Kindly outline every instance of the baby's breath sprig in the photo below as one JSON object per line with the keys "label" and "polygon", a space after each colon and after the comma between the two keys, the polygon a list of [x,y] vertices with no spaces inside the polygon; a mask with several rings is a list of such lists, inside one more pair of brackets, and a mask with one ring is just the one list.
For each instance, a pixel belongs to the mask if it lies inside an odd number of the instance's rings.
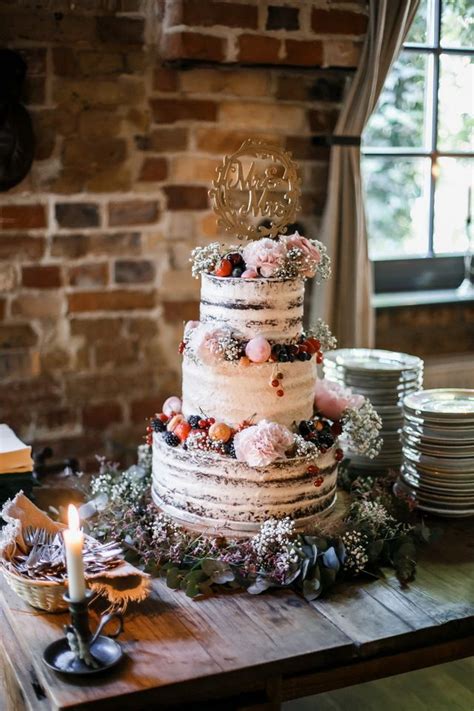
{"label": "baby's breath sprig", "polygon": [[331,275],[331,260],[328,254],[327,249],[323,243],[318,240],[312,239],[311,242],[314,246],[316,246],[320,253],[320,260],[317,266],[315,277],[316,283],[320,283],[323,280],[327,280]]}
{"label": "baby's breath sprig", "polygon": [[348,408],[343,415],[342,420],[344,434],[348,440],[350,449],[358,454],[366,456],[372,459],[376,457],[380,451],[383,441],[380,435],[380,431],[382,427],[382,421],[380,417],[369,400],[365,399],[360,408]]}
{"label": "baby's breath sprig", "polygon": [[321,350],[324,351],[334,350],[337,346],[337,340],[332,334],[328,325],[320,317],[314,326],[305,332],[306,337],[313,337],[319,340],[321,344]]}
{"label": "baby's breath sprig", "polygon": [[219,242],[212,242],[210,244],[194,248],[191,253],[190,261],[192,262],[192,274],[194,278],[198,278],[201,273],[211,273],[215,270],[216,266],[220,261],[222,256],[222,248]]}

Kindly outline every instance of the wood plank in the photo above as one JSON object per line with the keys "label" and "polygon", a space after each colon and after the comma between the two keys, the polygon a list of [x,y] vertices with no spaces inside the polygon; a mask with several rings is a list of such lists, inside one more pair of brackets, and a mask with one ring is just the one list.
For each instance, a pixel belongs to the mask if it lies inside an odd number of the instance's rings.
{"label": "wood plank", "polygon": [[474,651],[474,637],[470,636],[460,640],[455,640],[428,647],[424,647],[390,656],[359,661],[351,665],[344,666],[313,674],[299,675],[283,680],[282,687],[282,696],[284,700],[317,694],[327,691],[361,684],[366,682],[452,661],[470,657]]}

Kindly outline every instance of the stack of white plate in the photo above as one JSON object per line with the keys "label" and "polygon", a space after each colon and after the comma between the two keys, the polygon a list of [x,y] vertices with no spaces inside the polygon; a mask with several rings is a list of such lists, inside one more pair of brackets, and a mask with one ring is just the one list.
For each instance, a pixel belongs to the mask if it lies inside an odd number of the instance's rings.
{"label": "stack of white plate", "polygon": [[406,397],[404,401],[404,420],[402,436],[403,450],[403,462],[400,477],[395,486],[396,493],[405,494],[414,499],[420,509],[435,514],[454,517],[474,515],[474,389],[437,389],[423,391]]}
{"label": "stack of white plate", "polygon": [[353,392],[368,398],[382,419],[383,424],[381,433],[383,444],[380,454],[375,459],[349,453],[351,467],[374,472],[400,467],[402,459],[400,436],[403,421],[402,402],[406,396],[421,389],[423,381],[423,361],[416,356],[384,350],[351,348],[334,350],[325,354],[324,367],[325,378],[351,388]]}

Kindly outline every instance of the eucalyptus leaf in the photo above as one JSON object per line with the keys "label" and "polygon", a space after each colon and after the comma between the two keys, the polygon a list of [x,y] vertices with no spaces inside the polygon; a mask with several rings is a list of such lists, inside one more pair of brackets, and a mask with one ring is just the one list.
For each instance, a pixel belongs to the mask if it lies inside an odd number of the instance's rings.
{"label": "eucalyptus leaf", "polygon": [[166,583],[170,588],[177,589],[180,587],[182,577],[182,573],[179,568],[175,567],[171,567],[166,572]]}
{"label": "eucalyptus leaf", "polygon": [[307,601],[311,601],[319,597],[322,591],[321,583],[318,578],[314,578],[309,580],[305,580],[303,584],[303,595]]}
{"label": "eucalyptus leaf", "polygon": [[337,573],[340,568],[340,562],[337,556],[335,549],[331,546],[328,550],[323,553],[322,559],[324,564],[326,568],[333,569]]}
{"label": "eucalyptus leaf", "polygon": [[253,583],[246,589],[249,593],[254,595],[259,594],[270,588],[272,584],[269,579],[264,576],[258,576],[254,583]]}

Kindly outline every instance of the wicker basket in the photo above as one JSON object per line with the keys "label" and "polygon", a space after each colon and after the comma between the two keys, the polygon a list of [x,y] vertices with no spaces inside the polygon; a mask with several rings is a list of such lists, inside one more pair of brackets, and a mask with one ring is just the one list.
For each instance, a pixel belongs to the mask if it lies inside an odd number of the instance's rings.
{"label": "wicker basket", "polygon": [[12,572],[3,567],[1,569],[6,581],[13,590],[25,601],[35,608],[50,612],[57,612],[65,610],[68,606],[63,597],[67,590],[67,586],[57,582],[39,581],[34,581]]}

